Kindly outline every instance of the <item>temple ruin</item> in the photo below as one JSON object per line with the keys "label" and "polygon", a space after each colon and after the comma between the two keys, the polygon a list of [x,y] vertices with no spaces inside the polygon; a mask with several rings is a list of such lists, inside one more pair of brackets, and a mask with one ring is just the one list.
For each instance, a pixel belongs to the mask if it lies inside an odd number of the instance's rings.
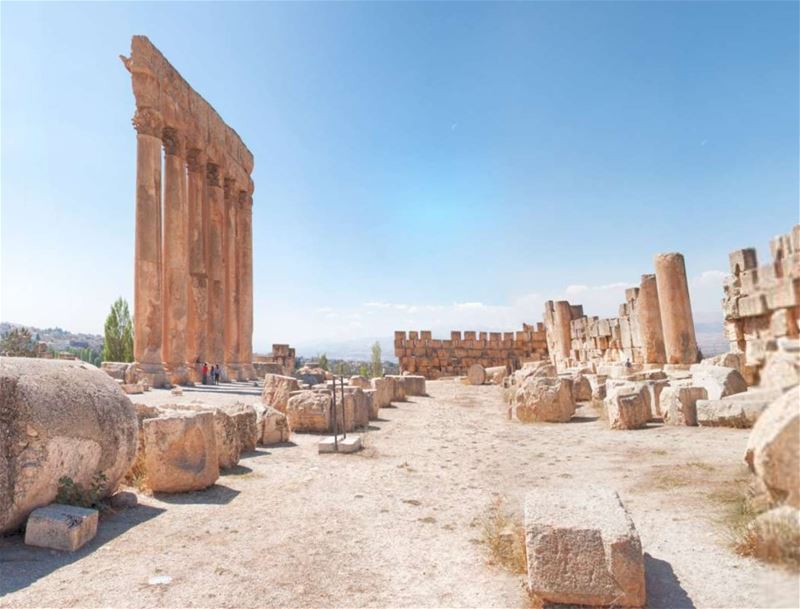
{"label": "temple ruin", "polygon": [[252,234],[253,156],[238,135],[184,79],[145,36],[133,36],[130,58],[121,57],[131,76],[136,105],[133,123],[137,137],[134,322],[134,354],[138,376],[156,387],[197,381],[201,363],[220,364],[225,379],[255,379],[252,361],[253,297],[252,260]]}

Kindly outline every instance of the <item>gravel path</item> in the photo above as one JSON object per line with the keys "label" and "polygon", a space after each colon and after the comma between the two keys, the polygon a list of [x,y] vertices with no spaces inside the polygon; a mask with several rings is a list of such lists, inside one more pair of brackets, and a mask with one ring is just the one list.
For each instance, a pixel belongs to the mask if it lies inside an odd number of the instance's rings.
{"label": "gravel path", "polygon": [[[648,607],[797,607],[800,586],[797,576],[735,555],[727,546],[724,518],[730,506],[730,492],[747,474],[742,458],[748,431],[724,429],[652,427],[634,432],[608,431],[590,407],[581,408],[570,424],[525,425],[507,420],[498,387],[468,387],[449,382],[428,382],[431,397],[415,398],[383,410],[364,438],[367,448],[357,455],[316,455],[316,436],[295,434],[290,444],[252,452],[208,491],[179,495],[140,496],[140,506],[104,517],[96,539],[73,555],[26,547],[18,536],[0,540],[0,607],[154,607],[219,607],[270,606],[315,607],[526,607],[522,579],[488,563],[485,547],[480,544],[480,522],[496,497],[520,513],[525,492],[553,484],[605,483],[618,489],[640,531],[647,562]],[[179,399],[158,390],[133,399],[150,403],[200,400],[210,403],[256,399],[258,389],[241,386],[212,394],[186,391]],[[170,583],[148,583],[156,576],[168,576]]]}

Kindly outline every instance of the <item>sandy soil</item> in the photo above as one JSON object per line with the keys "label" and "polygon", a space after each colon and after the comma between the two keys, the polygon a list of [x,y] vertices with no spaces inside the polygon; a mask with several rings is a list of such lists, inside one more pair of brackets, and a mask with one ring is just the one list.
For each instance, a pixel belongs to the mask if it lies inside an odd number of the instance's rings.
{"label": "sandy soil", "polygon": [[[384,410],[365,436],[366,450],[357,455],[317,455],[315,435],[294,435],[293,443],[248,454],[210,490],[182,495],[140,496],[140,506],[103,517],[97,538],[76,553],[68,554],[26,547],[18,536],[0,540],[0,607],[75,606],[150,607],[154,606],[433,607],[526,607],[523,579],[489,563],[479,524],[495,498],[502,497],[519,513],[525,493],[547,485],[599,483],[616,487],[627,505],[640,532],[646,556],[648,607],[797,607],[800,586],[797,576],[738,556],[729,549],[724,522],[728,491],[747,475],[742,459],[748,431],[724,429],[652,427],[634,432],[608,431],[590,407],[582,407],[570,424],[525,425],[507,420],[498,387],[467,387],[449,382],[429,382],[430,397],[413,399]],[[258,390],[241,386],[228,393],[187,392],[180,399],[154,390],[137,402],[253,400]],[[170,584],[148,583],[155,576],[170,576]]]}

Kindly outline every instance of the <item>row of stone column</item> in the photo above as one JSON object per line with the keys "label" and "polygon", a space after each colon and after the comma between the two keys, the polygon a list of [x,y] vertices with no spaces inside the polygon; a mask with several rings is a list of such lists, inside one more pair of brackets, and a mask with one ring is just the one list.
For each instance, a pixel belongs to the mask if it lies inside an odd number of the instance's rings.
{"label": "row of stone column", "polygon": [[[137,130],[137,168],[134,317],[134,357],[141,373],[155,386],[198,381],[202,363],[219,364],[226,378],[241,379],[256,377],[252,365],[252,197],[248,187],[223,174],[221,166],[207,158],[203,151],[195,148],[186,149],[182,136],[176,129],[160,126],[157,118],[139,110],[133,122]],[[162,218],[162,147],[164,152],[163,173],[163,223]]]}

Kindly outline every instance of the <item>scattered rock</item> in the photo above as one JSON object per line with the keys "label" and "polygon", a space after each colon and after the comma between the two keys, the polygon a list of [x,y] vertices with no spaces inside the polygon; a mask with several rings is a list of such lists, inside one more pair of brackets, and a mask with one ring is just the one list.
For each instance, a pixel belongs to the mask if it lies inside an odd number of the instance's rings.
{"label": "scattered rock", "polygon": [[96,536],[98,521],[98,510],[59,504],[55,503],[33,510],[28,518],[25,533],[25,543],[28,545],[64,551],[74,551],[81,547]]}
{"label": "scattered rock", "polygon": [[292,377],[273,374],[266,374],[264,378],[264,382],[261,399],[263,403],[276,409],[281,412],[285,412],[291,392],[299,389],[298,379]]}
{"label": "scattered rock", "polygon": [[424,376],[418,375],[404,375],[405,392],[407,396],[427,396],[426,385],[426,380]]}
{"label": "scattered rock", "polygon": [[617,430],[626,430],[644,428],[651,417],[651,412],[649,400],[649,393],[646,387],[618,387],[609,390],[609,394],[604,402],[609,428]]}
{"label": "scattered rock", "polygon": [[698,426],[696,405],[698,400],[704,400],[709,397],[705,388],[692,386],[688,387],[671,386],[663,389],[661,393],[661,407],[664,423],[669,425],[684,426]]}
{"label": "scattered rock", "polygon": [[294,432],[307,432],[326,433],[331,429],[331,394],[326,391],[309,391],[295,392],[288,400],[286,411],[289,429]]}
{"label": "scattered rock", "polygon": [[575,411],[575,403],[573,398],[572,383],[571,379],[557,378],[544,378],[531,376],[525,380],[514,395],[516,418],[522,422],[568,422]]}
{"label": "scattered rock", "polygon": [[691,367],[690,371],[692,375],[692,385],[698,387],[702,387],[706,389],[708,395],[707,399],[716,400],[731,395],[743,392],[747,390],[747,384],[745,380],[739,372],[733,368],[718,366],[711,366],[703,364],[696,364]]}
{"label": "scattered rock", "polygon": [[479,364],[472,364],[467,371],[467,377],[469,384],[474,385],[481,385],[485,382],[486,378],[486,372],[483,366]]}

